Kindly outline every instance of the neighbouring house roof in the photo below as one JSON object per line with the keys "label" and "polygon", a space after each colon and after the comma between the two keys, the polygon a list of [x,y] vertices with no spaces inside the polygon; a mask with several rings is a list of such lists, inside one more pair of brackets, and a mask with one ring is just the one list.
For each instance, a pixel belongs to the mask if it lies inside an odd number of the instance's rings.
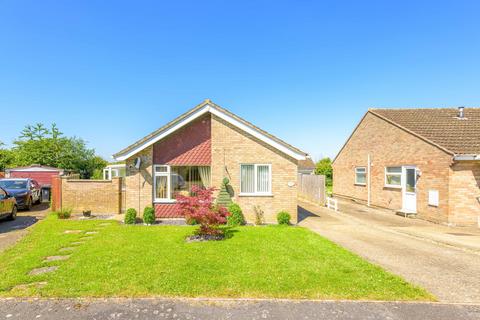
{"label": "neighbouring house roof", "polygon": [[125,160],[142,150],[167,136],[185,126],[206,113],[210,113],[218,117],[249,134],[297,160],[304,160],[307,154],[291,145],[259,128],[214,103],[207,99],[187,112],[129,146],[112,156],[117,160],[121,161]]}
{"label": "neighbouring house roof", "polygon": [[333,161],[334,163],[366,116],[372,114],[388,122],[397,127],[410,133],[450,154],[458,159],[462,159],[462,155],[474,156],[473,159],[477,159],[480,154],[480,108],[472,108],[464,107],[464,118],[459,118],[459,108],[414,108],[395,109],[375,108],[369,109],[362,118],[338,153]]}
{"label": "neighbouring house roof", "polygon": [[51,171],[64,172],[64,169],[57,168],[53,167],[36,164],[33,164],[29,166],[25,166],[19,167],[9,168],[5,169],[5,172],[18,171],[26,171],[30,172],[35,171],[40,172],[47,171]]}
{"label": "neighbouring house roof", "polygon": [[302,160],[298,161],[298,171],[311,171],[315,170],[316,166],[312,159],[309,157],[308,157],[304,160]]}
{"label": "neighbouring house roof", "polygon": [[459,112],[458,108],[411,109],[369,109],[370,112],[388,121],[421,137],[455,155],[470,154],[480,154],[480,108],[466,108],[464,110],[464,118],[458,118]]}

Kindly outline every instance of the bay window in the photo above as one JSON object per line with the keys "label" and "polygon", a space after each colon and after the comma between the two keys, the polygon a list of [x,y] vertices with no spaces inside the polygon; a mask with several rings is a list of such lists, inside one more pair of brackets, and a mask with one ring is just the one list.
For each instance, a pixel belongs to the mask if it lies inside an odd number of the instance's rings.
{"label": "bay window", "polygon": [[271,195],[271,164],[242,164],[240,172],[240,195]]}
{"label": "bay window", "polygon": [[174,202],[177,194],[190,195],[192,186],[196,185],[202,188],[210,187],[210,167],[198,166],[178,166],[158,165],[154,165],[154,189],[155,191],[154,198],[156,202]]}

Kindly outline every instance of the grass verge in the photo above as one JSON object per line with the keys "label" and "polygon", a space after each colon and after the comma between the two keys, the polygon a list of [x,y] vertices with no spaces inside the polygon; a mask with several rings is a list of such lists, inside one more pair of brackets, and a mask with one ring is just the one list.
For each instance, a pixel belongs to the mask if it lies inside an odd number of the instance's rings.
{"label": "grass verge", "polygon": [[[64,233],[65,230],[80,230],[84,232],[96,229],[103,221],[86,221],[58,220],[55,216],[50,216],[32,228],[31,232],[15,246],[0,254],[0,296],[81,297],[148,297],[153,296],[176,297],[294,298],[327,299],[410,300],[434,300],[432,296],[423,289],[412,285],[304,228],[275,226],[259,227],[240,227],[230,230],[231,237],[225,241],[196,243],[186,243],[184,238],[193,232],[194,227],[167,226],[126,226],[113,222],[73,250],[68,260],[43,263],[45,256],[58,255],[61,248],[70,246],[72,242],[78,241],[84,234]],[[58,264],[58,271],[35,276],[27,275],[33,268]],[[47,282],[40,286],[35,286],[40,282]],[[29,283],[33,285],[17,287]]]}

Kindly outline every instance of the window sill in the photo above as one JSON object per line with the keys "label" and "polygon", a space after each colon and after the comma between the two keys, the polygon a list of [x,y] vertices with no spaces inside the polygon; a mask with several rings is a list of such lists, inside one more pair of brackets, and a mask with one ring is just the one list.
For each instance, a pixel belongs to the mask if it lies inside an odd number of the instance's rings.
{"label": "window sill", "polygon": [[172,204],[178,202],[175,200],[163,199],[165,200],[154,200],[153,203],[156,204]]}
{"label": "window sill", "polygon": [[396,185],[384,185],[384,188],[393,189],[400,189],[403,187]]}
{"label": "window sill", "polygon": [[239,196],[240,197],[273,197],[273,194],[269,193],[270,194],[257,194],[253,193],[253,194],[244,193],[240,193]]}
{"label": "window sill", "polygon": [[364,187],[366,186],[366,184],[354,183],[355,186],[359,186]]}

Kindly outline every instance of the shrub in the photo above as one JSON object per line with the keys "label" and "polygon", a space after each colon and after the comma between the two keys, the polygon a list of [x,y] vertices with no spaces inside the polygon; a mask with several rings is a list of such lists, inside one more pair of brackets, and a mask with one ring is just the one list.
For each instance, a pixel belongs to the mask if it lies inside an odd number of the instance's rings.
{"label": "shrub", "polygon": [[149,206],[144,208],[143,219],[144,223],[150,225],[154,223],[155,223],[155,211],[153,207]]}
{"label": "shrub", "polygon": [[194,218],[188,217],[186,219],[186,224],[189,225],[197,225],[198,223]]}
{"label": "shrub", "polygon": [[72,211],[72,209],[68,208],[63,208],[60,210],[53,213],[56,214],[59,219],[66,219],[70,218]]}
{"label": "shrub", "polygon": [[282,211],[277,214],[277,220],[279,225],[289,225],[291,217],[289,213],[285,211]]}
{"label": "shrub", "polygon": [[137,211],[133,208],[129,208],[126,212],[124,222],[126,224],[135,224],[136,222]]}
{"label": "shrub", "polygon": [[264,212],[261,208],[260,206],[256,205],[255,207],[254,205],[255,219],[255,224],[258,225],[262,225],[264,222]]}
{"label": "shrub", "polygon": [[197,230],[197,234],[202,235],[223,235],[224,231],[218,226],[227,222],[228,212],[224,207],[215,205],[213,196],[214,188],[203,189],[198,186],[194,185],[191,189],[192,196],[177,195],[176,199],[178,204],[177,214],[185,216],[187,220],[189,219],[193,219],[200,224],[200,228]]}
{"label": "shrub", "polygon": [[245,223],[245,219],[242,210],[238,204],[234,203],[233,203],[229,205],[228,210],[230,214],[227,218],[227,224],[230,226],[235,226],[244,225]]}
{"label": "shrub", "polygon": [[232,201],[230,193],[228,191],[229,179],[225,177],[222,182],[221,187],[219,193],[217,197],[217,205],[222,206],[227,208],[228,206],[232,204]]}

